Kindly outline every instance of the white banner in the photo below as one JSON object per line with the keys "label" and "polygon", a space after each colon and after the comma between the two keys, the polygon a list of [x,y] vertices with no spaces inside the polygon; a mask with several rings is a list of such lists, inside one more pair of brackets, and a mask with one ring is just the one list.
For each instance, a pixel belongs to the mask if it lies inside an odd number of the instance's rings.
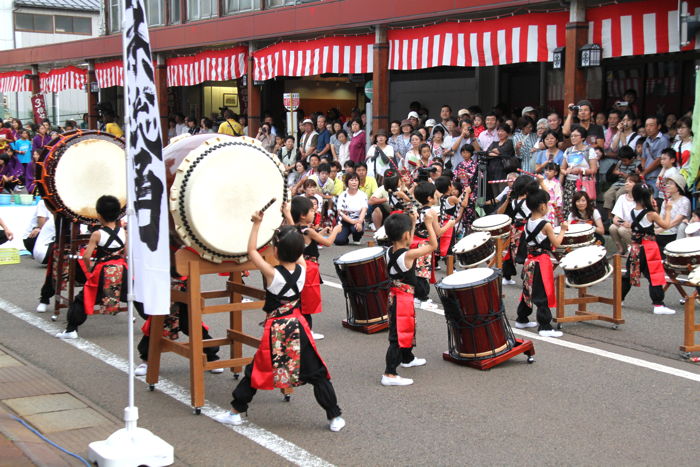
{"label": "white banner", "polygon": [[135,300],[143,303],[145,312],[152,315],[169,313],[170,301],[170,274],[169,235],[165,169],[162,157],[162,143],[160,119],[145,9],[142,0],[125,0],[123,32],[124,56],[124,69],[126,145],[128,165],[128,206],[133,214],[129,220],[130,264],[132,268]]}

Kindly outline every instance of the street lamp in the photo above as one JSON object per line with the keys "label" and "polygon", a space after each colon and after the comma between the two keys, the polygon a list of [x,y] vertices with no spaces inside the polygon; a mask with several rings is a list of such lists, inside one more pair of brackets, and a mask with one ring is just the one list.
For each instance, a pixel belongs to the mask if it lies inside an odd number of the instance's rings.
{"label": "street lamp", "polygon": [[600,45],[596,44],[586,44],[580,49],[579,60],[579,67],[584,68],[597,67],[601,65],[602,49]]}
{"label": "street lamp", "polygon": [[565,47],[558,47],[553,50],[552,55],[552,59],[553,69],[562,69],[564,65],[564,57]]}

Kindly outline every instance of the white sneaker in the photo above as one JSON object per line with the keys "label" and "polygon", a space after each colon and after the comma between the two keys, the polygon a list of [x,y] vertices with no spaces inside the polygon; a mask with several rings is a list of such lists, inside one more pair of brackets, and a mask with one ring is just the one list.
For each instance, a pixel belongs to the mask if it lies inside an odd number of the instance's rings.
{"label": "white sneaker", "polygon": [[242,303],[249,303],[254,301],[253,299],[246,297],[242,299]]}
{"label": "white sneaker", "polygon": [[43,313],[47,311],[48,309],[48,304],[41,303],[37,306],[36,311],[36,312],[41,313]]}
{"label": "white sneaker", "polygon": [[329,424],[330,431],[337,432],[339,432],[346,424],[345,420],[341,417],[339,416],[330,420],[330,426]]}
{"label": "white sneaker", "polygon": [[550,337],[554,338],[563,336],[563,332],[552,329],[553,330],[542,330],[538,332],[539,336],[544,337]]}
{"label": "white sneaker", "polygon": [[224,368],[215,368],[217,369],[212,369],[208,371],[212,374],[220,374],[224,373]]}
{"label": "white sneaker", "polygon": [[314,340],[321,340],[325,338],[326,337],[322,334],[318,333],[312,331],[312,336]]}
{"label": "white sneaker", "polygon": [[401,367],[408,368],[412,367],[423,366],[427,364],[427,360],[422,358],[414,357],[414,358],[411,362],[407,363],[400,363]]}
{"label": "white sneaker", "polygon": [[414,297],[414,306],[416,307],[420,307],[421,303],[422,302],[418,299],[415,299]]}
{"label": "white sneaker", "polygon": [[503,278],[502,281],[502,285],[515,285],[516,283],[516,281],[511,279],[510,280]]}
{"label": "white sneaker", "polygon": [[361,245],[361,241],[356,241],[352,240],[354,241],[350,241],[350,244],[355,245]]}
{"label": "white sneaker", "polygon": [[148,368],[147,363],[141,363],[135,368],[134,372],[135,376],[144,376],[147,374],[147,370]]}
{"label": "white sneaker", "polygon": [[421,308],[431,310],[435,310],[438,308],[438,304],[434,303],[430,298],[428,301],[421,302]]}
{"label": "white sneaker", "polygon": [[243,420],[241,414],[235,413],[229,411],[223,414],[220,414],[214,417],[215,420],[223,424],[234,425],[239,425],[243,424]]}
{"label": "white sneaker", "polygon": [[404,378],[398,375],[394,377],[389,377],[385,375],[382,375],[381,384],[385,386],[405,386],[413,384],[413,380],[409,378]]}
{"label": "white sneaker", "polygon": [[523,329],[537,327],[538,325],[538,323],[537,322],[533,322],[521,323],[516,321],[515,323],[515,327],[519,329]]}
{"label": "white sneaker", "polygon": [[377,230],[374,224],[375,223],[370,223],[369,226],[368,225],[370,231],[375,231]]}
{"label": "white sneaker", "polygon": [[68,331],[64,331],[59,333],[58,333],[54,336],[61,339],[76,339],[78,338],[77,331],[67,332]]}
{"label": "white sneaker", "polygon": [[53,321],[57,321],[59,316],[60,315],[54,314],[53,314],[50,319]]}
{"label": "white sneaker", "polygon": [[677,312],[676,311],[665,306],[661,305],[662,306],[654,306],[653,311],[654,314],[661,315],[669,315],[674,314]]}

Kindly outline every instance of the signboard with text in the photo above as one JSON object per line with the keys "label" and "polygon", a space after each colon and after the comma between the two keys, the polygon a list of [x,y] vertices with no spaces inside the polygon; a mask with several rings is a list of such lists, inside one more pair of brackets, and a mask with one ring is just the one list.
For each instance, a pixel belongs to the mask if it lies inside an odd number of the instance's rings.
{"label": "signboard with text", "polygon": [[35,123],[40,124],[43,120],[47,118],[47,114],[44,96],[43,94],[34,94],[31,98],[32,107],[34,119]]}

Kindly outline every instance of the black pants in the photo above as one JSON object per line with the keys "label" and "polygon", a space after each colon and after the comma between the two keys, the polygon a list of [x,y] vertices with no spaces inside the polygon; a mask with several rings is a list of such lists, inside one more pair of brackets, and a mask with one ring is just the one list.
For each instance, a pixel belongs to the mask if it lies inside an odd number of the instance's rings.
{"label": "black pants", "polygon": [[661,258],[665,259],[664,249],[668,244],[677,239],[677,233],[672,235],[656,235],[656,240],[660,250]]}
{"label": "black pants", "polygon": [[[665,294],[663,290],[663,286],[658,285],[654,287],[651,283],[644,249],[642,246],[638,259],[640,266],[642,275],[646,278],[649,283],[649,295],[652,301],[653,305],[663,305],[664,303]],[[628,257],[626,268],[628,269],[622,278],[622,299],[624,300],[631,288],[630,272],[630,260]]]}
{"label": "black pants", "polygon": [[308,325],[309,329],[312,329],[312,323],[313,319],[312,318],[312,314],[302,314],[302,315],[305,319]]}
{"label": "black pants", "polygon": [[[545,331],[553,329],[551,322],[552,318],[551,311],[548,304],[548,300],[542,279],[539,264],[536,264],[534,273],[531,299],[533,304],[537,309],[536,316],[539,326],[538,331]],[[523,324],[529,322],[529,317],[533,310],[521,299],[517,311],[517,317],[516,321]]]}
{"label": "black pants", "polygon": [[[175,305],[178,309],[179,328],[185,335],[189,336],[189,327],[187,307],[184,303],[177,302]],[[143,335],[137,346],[137,350],[142,361],[147,362],[148,360],[148,352],[150,339],[149,336]],[[221,358],[218,356],[219,346],[213,347],[205,347],[204,352],[208,362],[216,361]],[[134,301],[134,307],[139,315],[145,320],[147,320],[149,316],[145,314],[142,303]],[[202,335],[203,339],[211,339],[212,337],[204,326],[202,328]]]}
{"label": "black pants", "polygon": [[360,241],[364,234],[364,230],[357,231],[354,224],[350,224],[344,221],[341,221],[342,229],[338,234],[335,240],[335,245],[347,245],[349,242],[349,238],[351,235],[354,241]]}
{"label": "black pants", "polygon": [[[315,400],[325,410],[327,419],[332,419],[341,415],[341,410],[338,405],[336,395],[331,381],[327,378],[328,374],[325,367],[312,347],[306,334],[302,331],[300,336],[301,342],[301,348],[300,381],[313,385]],[[232,408],[240,413],[247,412],[249,404],[257,392],[251,385],[251,377],[254,363],[250,363],[245,367],[244,376],[233,392]]]}
{"label": "black pants", "polygon": [[421,301],[426,301],[429,299],[430,285],[429,280],[421,277],[416,277],[416,284],[414,290],[415,295],[413,296],[417,299]]}
{"label": "black pants", "polygon": [[400,363],[410,363],[415,357],[412,352],[412,348],[399,348],[396,320],[396,305],[394,304],[389,309],[389,347],[388,347],[385,359],[386,363],[385,374],[390,375],[397,375],[396,371]]}
{"label": "black pants", "polygon": [[507,260],[503,261],[503,266],[502,270],[503,272],[503,276],[506,280],[510,280],[511,278],[517,274],[517,273],[513,259],[512,258]]}

